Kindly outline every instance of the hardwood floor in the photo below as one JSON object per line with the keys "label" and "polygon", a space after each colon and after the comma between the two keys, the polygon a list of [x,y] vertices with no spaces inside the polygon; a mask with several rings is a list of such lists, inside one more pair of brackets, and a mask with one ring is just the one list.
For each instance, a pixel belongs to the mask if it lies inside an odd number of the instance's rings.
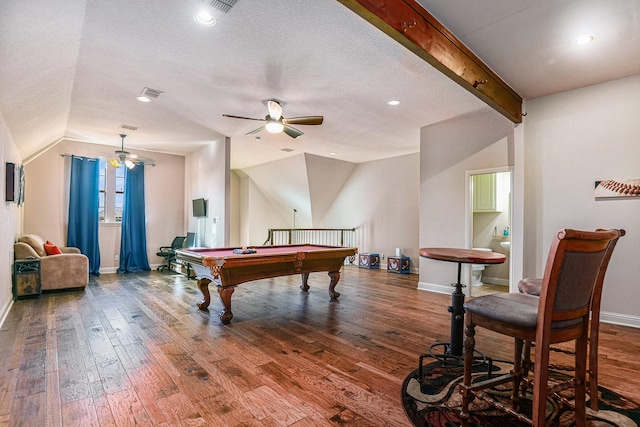
{"label": "hardwood floor", "polygon": [[[338,301],[329,301],[328,290],[329,277],[323,273],[310,274],[310,292],[300,293],[298,275],[241,284],[233,295],[233,322],[225,326],[218,321],[219,300],[213,300],[210,313],[199,311],[195,305],[202,298],[194,280],[168,273],[111,274],[93,278],[85,291],[44,294],[41,299],[16,301],[0,332],[0,425],[49,426],[360,426],[410,426],[400,403],[400,384],[417,365],[418,356],[436,341],[448,341],[450,296],[415,290],[418,275],[403,275],[346,266],[336,290],[343,294]],[[611,325],[601,325],[601,384],[640,402],[640,330]],[[495,358],[510,359],[511,341],[479,329],[477,336],[478,349]]]}

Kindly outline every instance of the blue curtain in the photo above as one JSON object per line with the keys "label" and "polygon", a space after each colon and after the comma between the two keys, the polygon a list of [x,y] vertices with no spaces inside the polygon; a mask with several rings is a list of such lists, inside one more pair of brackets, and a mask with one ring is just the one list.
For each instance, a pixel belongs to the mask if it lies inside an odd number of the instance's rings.
{"label": "blue curtain", "polygon": [[146,237],[145,201],[144,182],[144,165],[138,164],[132,169],[126,170],[125,183],[121,241],[120,254],[120,264],[118,269],[118,273],[123,273],[141,271],[150,271],[147,254]]}
{"label": "blue curtain", "polygon": [[70,184],[68,228],[67,237],[67,246],[76,247],[89,258],[89,273],[98,275],[100,268],[100,256],[98,234],[99,219],[98,204],[99,180],[99,160],[95,159],[72,156]]}

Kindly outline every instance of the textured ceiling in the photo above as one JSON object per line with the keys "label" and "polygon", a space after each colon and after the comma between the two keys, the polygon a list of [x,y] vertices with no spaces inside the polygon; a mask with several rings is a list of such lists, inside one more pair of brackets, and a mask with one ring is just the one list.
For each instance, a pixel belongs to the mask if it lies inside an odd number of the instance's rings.
{"label": "textured ceiling", "polygon": [[[71,0],[3,0],[0,4],[0,112],[24,160],[64,138],[94,143],[120,145],[121,124],[139,127],[134,131],[127,131],[126,148],[185,154],[227,135],[231,138],[232,168],[243,168],[303,152],[355,162],[361,162],[414,152],[419,150],[419,127],[489,108],[483,103],[335,0],[281,0],[274,2],[239,0],[228,13],[216,12],[217,24],[213,27],[198,26],[191,17],[203,3],[193,0],[111,0],[107,2]],[[520,0],[455,1],[419,0],[525,99],[634,74],[640,73],[639,2],[635,0],[598,1],[594,0],[549,1]],[[272,135],[265,132],[244,136],[261,123],[222,117],[223,113],[263,119],[267,112],[263,101],[273,98],[284,101],[284,116],[324,115],[322,126],[296,126],[306,134],[294,140],[283,134]],[[578,52],[566,40],[579,22],[589,23],[591,15],[597,18],[599,37],[589,51]],[[157,99],[145,105],[134,99],[145,86],[165,92]],[[385,104],[389,99],[398,99],[403,103],[393,108]]]}

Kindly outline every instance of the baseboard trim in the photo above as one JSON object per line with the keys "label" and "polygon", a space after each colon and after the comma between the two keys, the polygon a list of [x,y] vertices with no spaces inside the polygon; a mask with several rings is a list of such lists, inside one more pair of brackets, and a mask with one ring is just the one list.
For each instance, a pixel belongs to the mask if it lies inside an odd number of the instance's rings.
{"label": "baseboard trim", "polygon": [[600,320],[602,323],[606,323],[637,328],[640,328],[640,316],[636,316],[616,313],[608,312],[601,311],[600,316]]}
{"label": "baseboard trim", "polygon": [[[103,267],[105,268],[100,268],[100,274],[112,274],[117,273],[117,271],[119,267]],[[163,265],[165,264],[150,264],[151,271],[152,270],[156,270],[158,266]]]}
{"label": "baseboard trim", "polygon": [[0,311],[0,327],[1,329],[11,309],[14,302],[14,300],[13,299],[9,299],[4,305],[2,308],[2,311]]}
{"label": "baseboard trim", "polygon": [[452,287],[449,285],[443,285],[425,282],[420,282],[419,280],[417,289],[427,291],[444,294],[452,294]]}
{"label": "baseboard trim", "polygon": [[510,284],[509,279],[499,278],[495,277],[491,277],[483,275],[481,280],[484,282],[492,284],[507,286]]}

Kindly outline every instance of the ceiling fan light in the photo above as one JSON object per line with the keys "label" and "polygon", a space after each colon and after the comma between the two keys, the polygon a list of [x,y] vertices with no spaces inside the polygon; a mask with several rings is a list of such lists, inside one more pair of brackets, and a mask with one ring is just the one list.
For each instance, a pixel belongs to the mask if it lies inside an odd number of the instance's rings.
{"label": "ceiling fan light", "polygon": [[281,122],[277,121],[269,120],[265,125],[266,130],[271,133],[279,133],[283,131],[284,127],[284,126]]}
{"label": "ceiling fan light", "polygon": [[214,16],[209,13],[209,12],[205,10],[200,11],[194,15],[194,20],[198,23],[205,26],[214,26],[217,22]]}
{"label": "ceiling fan light", "polygon": [[111,159],[110,161],[109,159],[109,164],[115,168],[118,168],[120,165],[120,163],[118,159]]}
{"label": "ceiling fan light", "polygon": [[133,169],[135,167],[135,163],[132,161],[127,159],[124,163],[127,168],[129,169]]}

